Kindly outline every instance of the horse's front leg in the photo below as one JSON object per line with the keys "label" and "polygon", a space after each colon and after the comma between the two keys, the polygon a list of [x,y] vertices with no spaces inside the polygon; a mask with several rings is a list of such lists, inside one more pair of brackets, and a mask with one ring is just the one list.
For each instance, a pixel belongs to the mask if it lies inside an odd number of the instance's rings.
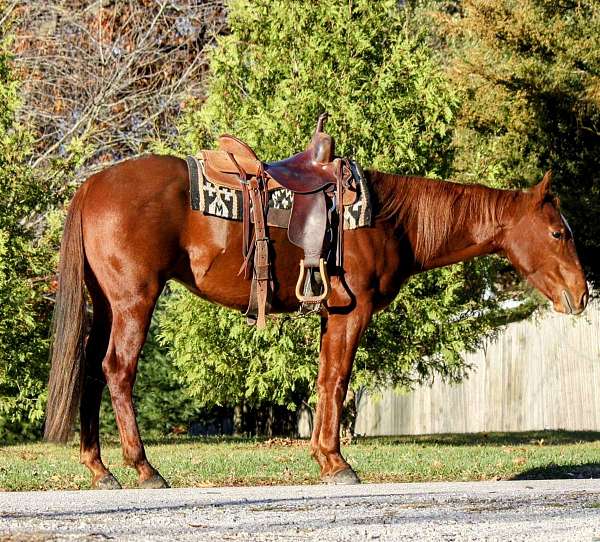
{"label": "horse's front leg", "polygon": [[372,310],[363,308],[362,310],[356,310],[347,315],[334,314],[323,318],[321,324],[321,340],[320,363],[318,379],[318,399],[311,443],[312,454],[321,467],[321,478],[325,481],[332,483],[352,484],[361,482],[340,453],[340,427],[343,405],[351,375],[352,367],[359,341],[371,318]]}

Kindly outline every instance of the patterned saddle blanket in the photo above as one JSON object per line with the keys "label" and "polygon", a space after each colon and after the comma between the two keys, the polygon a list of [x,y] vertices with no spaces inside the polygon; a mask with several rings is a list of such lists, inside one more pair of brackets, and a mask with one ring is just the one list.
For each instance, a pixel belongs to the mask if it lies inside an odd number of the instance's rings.
{"label": "patterned saddle blanket", "polygon": [[[189,171],[192,208],[200,211],[206,215],[237,221],[242,221],[242,191],[216,185],[209,180],[204,171],[203,161],[201,157],[187,157]],[[353,161],[349,161],[354,179],[357,187],[357,195],[353,202],[344,206],[344,229],[349,230],[371,226],[372,209],[369,188],[363,172],[359,165]],[[287,228],[293,201],[294,193],[287,189],[281,188],[269,191],[267,222],[268,226]]]}

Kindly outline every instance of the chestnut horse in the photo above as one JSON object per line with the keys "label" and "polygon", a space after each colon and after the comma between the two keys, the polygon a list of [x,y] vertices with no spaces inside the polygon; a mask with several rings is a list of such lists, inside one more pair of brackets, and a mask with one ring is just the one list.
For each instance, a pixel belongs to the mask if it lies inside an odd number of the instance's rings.
{"label": "chestnut horse", "polygon": [[[242,311],[248,304],[250,283],[237,275],[242,262],[242,224],[191,211],[186,162],[176,157],[148,156],[120,163],[89,178],[76,192],[68,214],[61,249],[45,438],[56,442],[68,439],[78,407],[81,416],[80,458],[92,473],[92,488],[121,488],[101,459],[99,437],[99,406],[104,387],[108,384],[126,463],[137,470],[140,488],[167,487],[165,481],[147,459],[137,425],[132,395],[139,355],[146,337],[155,304],[167,280],[176,279],[200,297]],[[515,267],[554,304],[556,311],[578,315],[586,305],[589,295],[570,229],[560,214],[557,201],[550,193],[550,174],[530,191],[512,191],[369,171],[365,174],[371,188],[375,213],[372,227],[346,231],[344,238],[344,274],[331,279],[333,292],[321,317],[321,344],[318,380],[318,401],[311,443],[312,454],[319,464],[322,479],[336,483],[355,483],[359,480],[340,452],[340,419],[357,345],[374,312],[384,308],[395,298],[401,286],[412,274],[491,253],[504,253]],[[279,286],[273,297],[274,312],[294,312],[299,306],[294,293],[300,250],[290,244],[283,229],[271,228],[274,278]],[[86,343],[85,285],[93,304],[93,319]]]}

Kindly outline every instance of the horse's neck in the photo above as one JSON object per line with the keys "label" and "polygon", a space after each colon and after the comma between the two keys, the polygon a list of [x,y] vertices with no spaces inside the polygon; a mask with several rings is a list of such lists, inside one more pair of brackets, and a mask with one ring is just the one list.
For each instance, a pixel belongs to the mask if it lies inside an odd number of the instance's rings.
{"label": "horse's neck", "polygon": [[464,237],[461,239],[450,240],[446,246],[422,265],[421,270],[427,270],[442,267],[456,263],[469,260],[475,257],[494,253],[500,250],[494,235],[490,234],[487,238],[477,241],[472,238]]}
{"label": "horse's neck", "polygon": [[517,192],[491,189],[477,185],[462,185],[429,179],[407,178],[371,172],[372,177],[378,187],[378,196],[381,202],[395,200],[392,220],[411,243],[416,264],[416,271],[436,268],[471,259],[475,257],[501,251],[498,236],[506,221],[512,214],[519,198]]}
{"label": "horse's neck", "polygon": [[431,254],[423,264],[421,269],[426,270],[445,266],[469,260],[476,257],[500,252],[502,248],[500,242],[502,231],[510,221],[519,197],[516,192],[482,188],[478,186],[464,186],[463,198],[480,198],[479,205],[472,205],[473,212],[460,222],[460,216],[456,216],[457,224],[450,228],[445,242],[439,244],[438,250]]}

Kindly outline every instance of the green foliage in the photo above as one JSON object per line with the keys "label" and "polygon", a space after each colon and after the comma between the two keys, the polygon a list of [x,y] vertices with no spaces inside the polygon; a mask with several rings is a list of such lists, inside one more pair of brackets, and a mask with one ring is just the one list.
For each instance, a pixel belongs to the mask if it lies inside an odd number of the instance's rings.
{"label": "green foliage", "polygon": [[[316,3],[235,1],[230,3],[230,34],[219,39],[218,47],[212,52],[209,96],[205,102],[188,108],[181,127],[183,148],[190,153],[211,146],[218,135],[228,131],[246,140],[264,159],[277,159],[305,147],[319,113],[326,110],[332,114],[327,130],[336,138],[337,154],[354,156],[364,167],[441,177],[448,175],[452,156],[451,141],[458,101],[427,41],[426,27],[416,28],[410,23],[413,14],[394,0],[381,2],[328,0]],[[313,321],[295,321],[281,334],[279,322],[262,334],[248,328],[239,314],[190,298],[188,294],[176,292],[160,319],[161,337],[184,376],[184,381],[204,404],[234,404],[243,398],[284,403],[298,388],[312,390],[316,368],[317,324]],[[491,286],[488,262],[435,271],[411,281],[390,309],[377,317],[358,352],[354,385],[374,386],[389,382],[404,386],[437,374],[460,379],[465,369],[459,353],[478,346],[481,336],[490,330],[490,317],[482,317],[481,309],[491,304],[483,295]]]}
{"label": "green foliage", "polygon": [[288,406],[293,410],[301,400],[306,397],[316,378],[318,352],[318,336],[315,331],[316,320],[280,319],[260,331],[250,328],[240,314],[188,295],[182,287],[176,287],[174,293],[166,299],[167,308],[160,322],[160,337],[179,370],[180,379],[185,388],[196,400],[199,406],[209,407],[216,404],[229,406],[244,403],[250,406],[257,406],[265,402]]}
{"label": "green foliage", "polygon": [[464,101],[457,124],[455,174],[460,179],[484,180],[488,183],[524,187],[539,181],[546,170],[552,169],[554,174],[554,190],[560,195],[564,211],[575,232],[580,254],[590,273],[589,278],[597,280],[600,260],[600,226],[594,218],[600,211],[600,65],[600,4],[595,0],[558,1],[554,0],[466,0],[459,2],[461,12],[453,16],[438,16],[446,41],[446,51],[451,57],[450,74],[454,83],[462,92]]}
{"label": "green foliage", "polygon": [[206,148],[223,132],[234,133],[249,143],[265,160],[278,159],[304,148],[318,116],[323,110],[331,113],[328,131],[336,138],[337,154],[352,156],[361,163],[375,168],[439,176],[447,173],[449,145],[457,100],[426,43],[426,31],[409,28],[406,21],[407,13],[392,0],[373,3],[365,0],[348,3],[337,0],[328,0],[309,5],[285,1],[251,2],[234,0],[230,5],[229,22],[232,33],[218,39],[218,46],[211,54],[209,96],[201,107],[189,109],[182,126],[184,146],[190,151]]}
{"label": "green foliage", "polygon": [[10,39],[6,36],[6,29],[0,29],[0,202],[2,210],[0,214],[0,439],[4,441],[38,434],[43,416],[47,367],[48,331],[52,308],[50,298],[60,220],[54,210],[68,194],[68,190],[58,191],[56,187],[64,183],[64,175],[78,159],[73,154],[70,161],[57,162],[51,171],[35,172],[28,166],[32,136],[16,119],[16,113],[21,104],[18,97],[18,83],[11,71]]}
{"label": "green foliage", "polygon": [[356,359],[355,385],[360,384],[371,386],[375,383],[392,383],[398,387],[409,388],[416,382],[430,382],[436,375],[458,382],[465,374],[469,367],[465,365],[462,355],[480,345],[481,337],[491,332],[495,301],[483,293],[490,282],[490,260],[481,260],[427,273],[411,280],[401,290],[389,309],[377,315],[366,333]]}
{"label": "green foliage", "polygon": [[[0,438],[8,439],[16,432],[29,432],[42,416],[42,378],[46,367],[38,361],[45,356],[47,326],[42,323],[48,320],[48,303],[43,299],[44,287],[40,287],[36,279],[44,273],[48,258],[35,239],[33,228],[22,222],[30,218],[40,196],[27,168],[22,165],[28,144],[28,136],[15,122],[15,111],[19,104],[17,96],[17,85],[9,68],[8,39],[2,34],[0,46],[0,198],[2,209],[0,216]],[[25,416],[32,422],[20,425],[20,419]]]}

